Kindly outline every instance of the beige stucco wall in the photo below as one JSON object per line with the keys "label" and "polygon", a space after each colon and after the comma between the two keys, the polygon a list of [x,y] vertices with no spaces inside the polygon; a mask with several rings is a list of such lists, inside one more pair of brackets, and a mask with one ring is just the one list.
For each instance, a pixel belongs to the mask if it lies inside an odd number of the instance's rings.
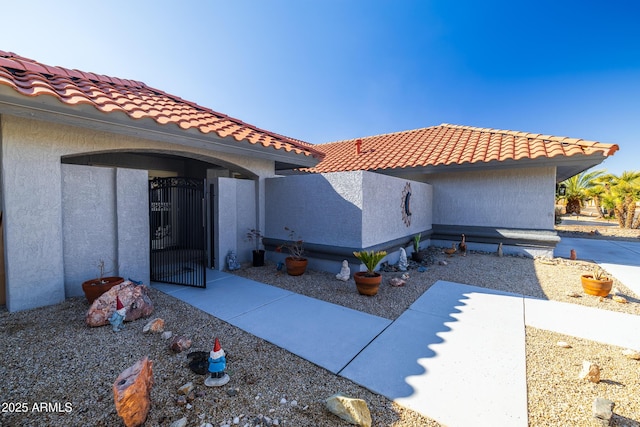
{"label": "beige stucco wall", "polygon": [[[222,165],[232,165],[236,168],[257,177],[257,192],[246,196],[264,201],[264,179],[274,175],[273,161],[254,158],[225,153],[214,153],[202,148],[195,148],[64,125],[5,115],[1,116],[2,184],[5,242],[6,280],[7,306],[11,312],[61,302],[65,297],[62,224],[62,172],[61,157],[66,155],[127,150],[153,153],[161,152],[192,157]],[[256,222],[264,226],[264,206],[259,206]]]}
{"label": "beige stucco wall", "polygon": [[453,173],[427,176],[427,182],[433,185],[433,224],[441,224],[492,227],[554,230],[554,221],[555,167],[541,167],[537,168],[507,169],[503,170]]}

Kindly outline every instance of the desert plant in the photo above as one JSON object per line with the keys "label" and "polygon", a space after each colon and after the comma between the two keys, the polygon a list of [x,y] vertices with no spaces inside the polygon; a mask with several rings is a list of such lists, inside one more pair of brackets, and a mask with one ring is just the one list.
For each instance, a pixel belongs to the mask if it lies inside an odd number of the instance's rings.
{"label": "desert plant", "polygon": [[415,252],[419,252],[420,248],[421,233],[419,233],[413,237],[413,244],[414,250]]}
{"label": "desert plant", "polygon": [[357,258],[364,264],[367,269],[368,275],[375,275],[375,269],[379,262],[387,255],[387,251],[376,251],[356,251],[352,254]]}
{"label": "desert plant", "polygon": [[304,252],[303,241],[297,233],[293,230],[288,227],[284,227],[287,232],[288,230],[289,241],[277,247],[276,251],[281,253],[282,249],[286,249],[289,253],[291,257],[295,259],[300,260],[304,259]]}
{"label": "desert plant", "polygon": [[262,242],[263,236],[260,230],[256,229],[249,229],[246,235],[246,240],[255,243],[255,251],[259,251],[260,249],[260,245]]}
{"label": "desert plant", "polygon": [[606,276],[604,271],[600,268],[596,267],[593,271],[592,278],[595,280],[600,280],[607,279],[607,276]]}

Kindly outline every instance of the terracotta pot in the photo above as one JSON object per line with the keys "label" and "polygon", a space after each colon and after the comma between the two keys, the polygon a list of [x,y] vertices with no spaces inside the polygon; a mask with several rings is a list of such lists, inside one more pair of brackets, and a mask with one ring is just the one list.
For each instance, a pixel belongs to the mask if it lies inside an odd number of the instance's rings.
{"label": "terracotta pot", "polygon": [[581,281],[584,292],[590,295],[606,297],[610,292],[612,288],[613,280],[609,278],[604,278],[600,280],[594,279],[592,274],[585,274],[581,276]]}
{"label": "terracotta pot", "polygon": [[97,278],[86,281],[82,283],[82,288],[85,294],[87,301],[91,304],[96,299],[109,290],[113,287],[124,282],[124,278],[120,277],[103,277],[101,280]]}
{"label": "terracotta pot", "polygon": [[253,250],[253,266],[256,267],[264,266],[265,255],[265,251],[263,250]]}
{"label": "terracotta pot", "polygon": [[308,263],[308,259],[298,259],[291,257],[288,257],[284,259],[288,275],[297,276],[304,274]]}
{"label": "terracotta pot", "polygon": [[368,272],[354,272],[354,278],[358,292],[363,295],[372,296],[377,294],[382,280],[382,276],[378,273],[374,273],[374,276],[370,276]]}

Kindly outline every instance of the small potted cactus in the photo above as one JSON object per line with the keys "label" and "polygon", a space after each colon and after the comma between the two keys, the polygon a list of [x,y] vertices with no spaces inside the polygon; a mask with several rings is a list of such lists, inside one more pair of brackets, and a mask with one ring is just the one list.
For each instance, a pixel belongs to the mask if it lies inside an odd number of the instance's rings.
{"label": "small potted cactus", "polygon": [[604,271],[598,267],[596,267],[591,274],[585,274],[581,275],[581,282],[584,292],[590,295],[605,297],[610,293],[613,283],[613,279],[605,275]]}
{"label": "small potted cactus", "polygon": [[360,260],[364,264],[368,271],[354,273],[354,278],[358,292],[363,295],[372,296],[377,295],[382,278],[381,274],[375,271],[378,264],[388,253],[385,251],[375,251],[365,251],[353,252],[354,256]]}

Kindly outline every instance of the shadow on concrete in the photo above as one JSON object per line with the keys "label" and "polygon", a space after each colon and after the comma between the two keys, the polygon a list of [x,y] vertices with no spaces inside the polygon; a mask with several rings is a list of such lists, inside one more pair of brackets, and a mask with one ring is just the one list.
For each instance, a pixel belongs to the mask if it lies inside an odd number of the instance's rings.
{"label": "shadow on concrete", "polygon": [[[483,288],[440,281],[433,286],[346,366],[339,374],[402,405],[447,425],[480,425],[490,420],[496,425],[526,425],[527,419],[525,343],[522,296]],[[459,411],[459,402],[464,402],[465,411]],[[500,335],[494,332],[500,328]]]}

